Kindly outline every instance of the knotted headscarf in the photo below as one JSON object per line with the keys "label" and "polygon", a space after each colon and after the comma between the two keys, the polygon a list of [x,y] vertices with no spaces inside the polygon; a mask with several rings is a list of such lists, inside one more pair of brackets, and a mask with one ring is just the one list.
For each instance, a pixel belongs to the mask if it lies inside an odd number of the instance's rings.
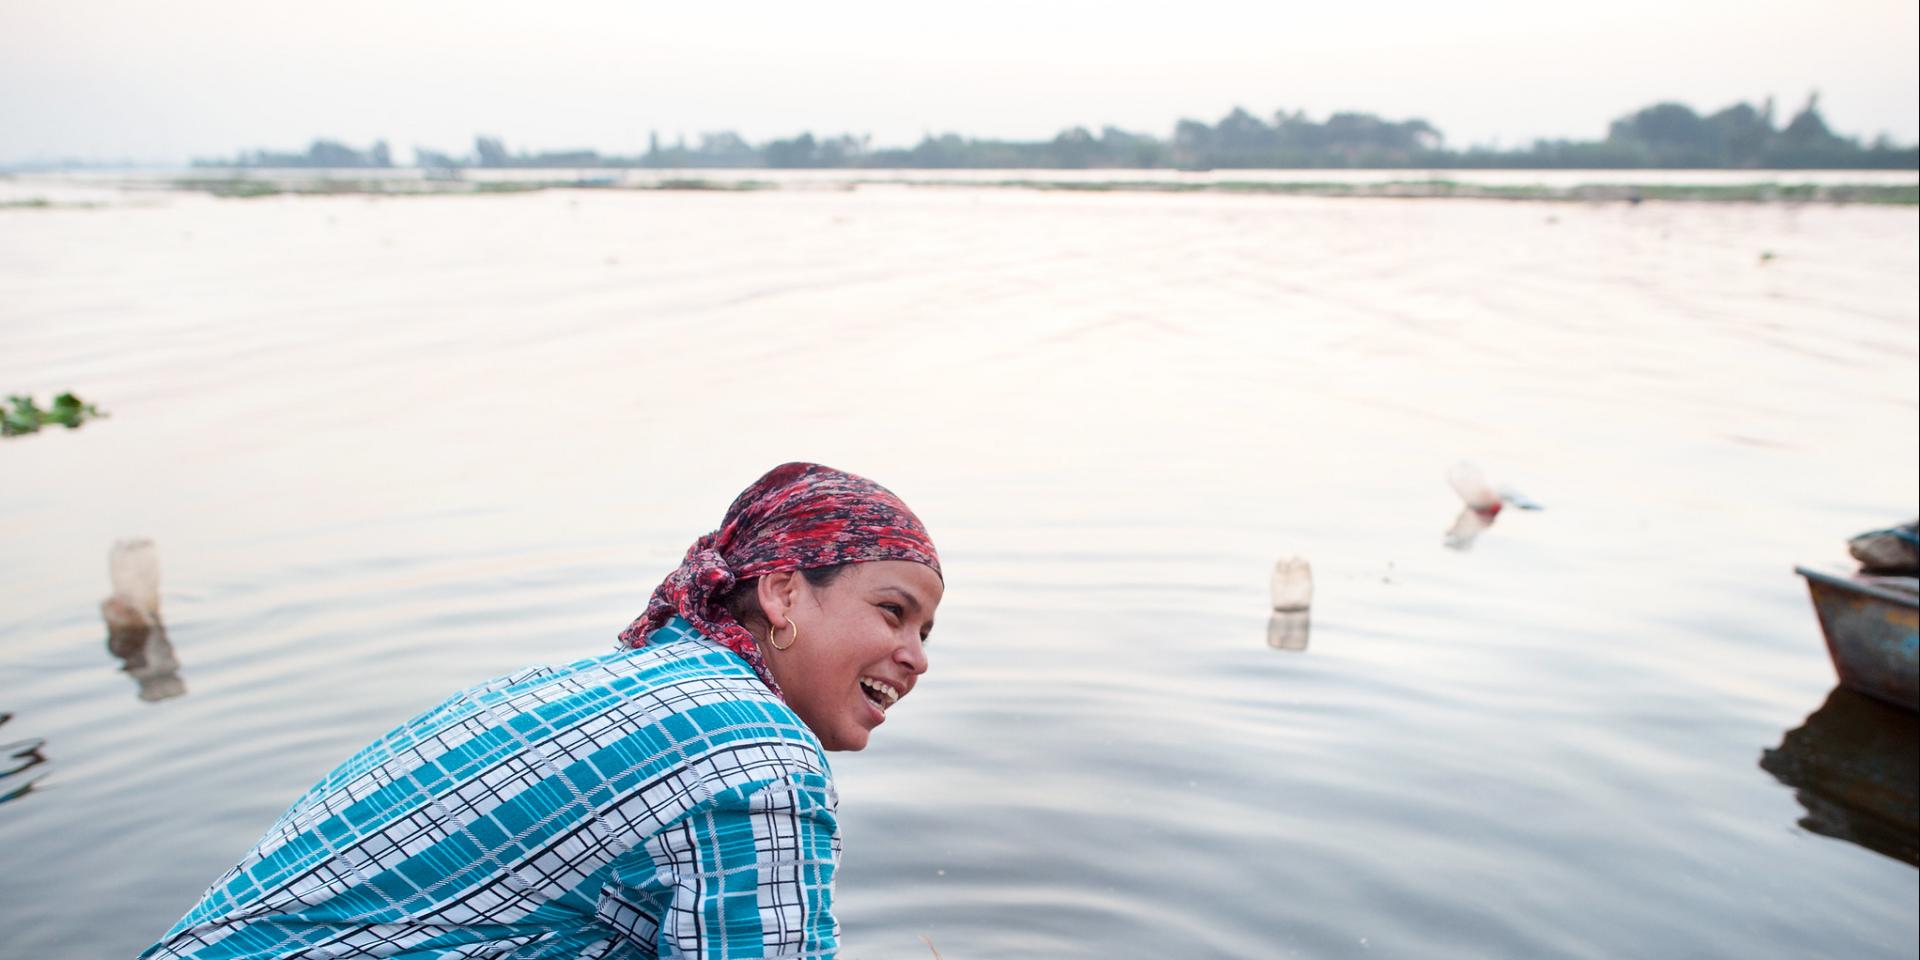
{"label": "knotted headscarf", "polygon": [[720,527],[694,541],[682,562],[653,592],[645,612],[620,634],[620,643],[631,648],[645,645],[647,636],[678,614],[707,636],[740,654],[774,693],[780,692],[764,662],[756,638],[722,606],[723,597],[741,580],[773,573],[880,560],[904,560],[922,563],[941,573],[936,550],[917,516],[889,490],[862,477],[814,463],[794,462],[775,467],[744,490],[729,507]]}

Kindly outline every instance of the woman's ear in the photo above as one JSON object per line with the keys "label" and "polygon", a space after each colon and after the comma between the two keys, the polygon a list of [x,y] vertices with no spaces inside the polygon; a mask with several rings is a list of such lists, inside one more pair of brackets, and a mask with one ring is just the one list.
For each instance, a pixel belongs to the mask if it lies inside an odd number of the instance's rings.
{"label": "woman's ear", "polygon": [[802,575],[797,571],[783,571],[759,576],[756,591],[759,605],[769,625],[776,628],[784,628],[789,622],[788,613],[796,606]]}

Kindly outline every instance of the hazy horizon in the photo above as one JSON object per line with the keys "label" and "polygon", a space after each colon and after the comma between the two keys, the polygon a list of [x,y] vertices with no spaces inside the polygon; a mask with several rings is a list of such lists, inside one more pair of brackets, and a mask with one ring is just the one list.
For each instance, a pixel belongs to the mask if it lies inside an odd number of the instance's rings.
{"label": "hazy horizon", "polygon": [[1111,126],[1165,137],[1182,117],[1214,121],[1238,105],[1264,117],[1281,108],[1323,117],[1343,109],[1431,122],[1453,147],[1524,145],[1538,138],[1599,139],[1612,119],[1659,101],[1679,101],[1703,112],[1772,96],[1782,120],[1818,89],[1822,112],[1836,133],[1869,141],[1884,133],[1904,144],[1920,138],[1920,14],[1911,3],[1863,0],[1757,8],[1724,0],[1681,6],[1634,0],[1572,13],[1504,0],[1444,11],[1397,0],[1386,8],[1281,11],[1198,0],[1174,20],[1144,3],[1060,3],[1034,9],[993,1],[947,17],[859,0],[827,15],[767,4],[708,11],[638,9],[597,0],[566,3],[531,21],[500,0],[475,0],[454,17],[440,11],[349,0],[324,8],[271,9],[227,0],[186,0],[163,9],[124,0],[17,0],[0,17],[0,164],[70,161],[173,164],[254,149],[297,150],[319,137],[363,146],[384,139],[404,158],[416,147],[463,153],[478,133],[502,137],[515,150],[593,149],[616,154],[643,153],[652,132],[666,141],[729,129],[755,142],[804,133],[869,135],[877,146],[909,146],[928,133],[1039,141],[1067,128]]}

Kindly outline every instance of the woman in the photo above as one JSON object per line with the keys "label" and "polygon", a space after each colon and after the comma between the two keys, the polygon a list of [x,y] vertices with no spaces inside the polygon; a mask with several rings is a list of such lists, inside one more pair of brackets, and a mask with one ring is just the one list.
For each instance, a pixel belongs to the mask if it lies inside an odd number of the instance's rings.
{"label": "woman", "polygon": [[314,786],[143,958],[438,957],[483,958],[826,957],[838,948],[831,887],[840,847],[827,750],[857,750],[927,668],[923,645],[945,588],[935,550],[918,518],[888,490],[862,478],[815,464],[788,463],[761,477],[732,503],[720,528],[696,541],[612,653],[561,667],[536,669],[471,688],[386,735]]}

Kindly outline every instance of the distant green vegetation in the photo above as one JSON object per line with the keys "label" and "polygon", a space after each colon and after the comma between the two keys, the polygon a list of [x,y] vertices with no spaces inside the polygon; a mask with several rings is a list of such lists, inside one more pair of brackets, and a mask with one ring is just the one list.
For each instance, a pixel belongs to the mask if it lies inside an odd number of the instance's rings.
{"label": "distant green vegetation", "polygon": [[299,153],[282,153],[264,150],[248,151],[231,160],[195,160],[194,166],[282,168],[321,168],[334,169],[357,168],[388,168],[393,166],[389,149],[385,141],[376,141],[368,150],[362,151],[332,140],[318,139],[313,142],[307,151]]}
{"label": "distant green vegetation", "polygon": [[1603,142],[1538,141],[1528,150],[1511,152],[1469,151],[1461,156],[1460,166],[1510,167],[1512,158],[1526,158],[1521,166],[1555,168],[1841,169],[1913,169],[1920,166],[1920,147],[1895,145],[1883,137],[1868,146],[1833,133],[1819,113],[1817,95],[1812,95],[1782,128],[1774,126],[1774,104],[1770,98],[1760,108],[1741,102],[1704,116],[1679,103],[1657,103],[1613,122]]}
{"label": "distant green vegetation", "polygon": [[94,201],[55,201],[41,196],[21,199],[0,200],[0,210],[53,210],[96,209],[104,204]]}
{"label": "distant green vegetation", "polygon": [[[318,170],[312,175],[277,173],[271,178],[244,175],[179,177],[169,182],[173,189],[204,193],[221,198],[249,199],[282,196],[344,195],[365,196],[436,196],[454,194],[505,194],[528,193],[554,189],[614,189],[665,191],[752,191],[776,188],[775,182],[760,180],[669,178],[650,183],[618,184],[613,178],[573,179],[562,178],[495,180],[448,178],[338,178]],[[28,206],[46,206],[45,200]]]}
{"label": "distant green vegetation", "polygon": [[196,190],[223,197],[249,198],[279,195],[282,191],[280,187],[271,182],[235,177],[231,178],[182,178],[174,181],[174,186],[181,189]]}
{"label": "distant green vegetation", "polygon": [[631,189],[642,189],[666,191],[751,191],[777,188],[777,184],[767,181],[745,180],[708,180],[688,178],[668,178],[653,184],[637,184]]}
{"label": "distant green vegetation", "polygon": [[1362,183],[1285,181],[1160,181],[1010,180],[992,181],[960,180],[912,181],[915,185],[959,187],[1001,187],[1080,192],[1238,193],[1325,197],[1495,199],[1565,201],[1603,201],[1776,202],[1780,201],[1920,205],[1920,185],[1837,184],[1833,185],[1760,183],[1723,185],[1590,183],[1571,186],[1477,184],[1438,179]]}
{"label": "distant green vegetation", "polygon": [[83,402],[70,392],[56,396],[48,409],[40,409],[31,395],[8,395],[6,408],[0,410],[0,436],[14,436],[36,432],[44,426],[58,425],[75,429],[87,420],[107,416],[92,405]]}
{"label": "distant green vegetation", "polygon": [[[1569,185],[1476,183],[1437,178],[1376,181],[1296,181],[1269,179],[1047,179],[1043,176],[992,180],[891,175],[878,171],[834,180],[842,188],[881,184],[933,188],[992,188],[1082,192],[1223,193],[1352,198],[1475,199],[1600,202],[1658,200],[1696,202],[1806,202],[1920,205],[1920,185],[1844,183],[1825,184],[1768,182],[1717,184],[1611,183],[1600,180]],[[240,178],[175,180],[174,187],[239,198],[287,195],[359,195],[388,197],[509,194],[558,189],[735,192],[780,189],[778,181],[685,177],[623,183],[602,178],[504,181],[471,179],[387,180],[334,180],[329,172],[317,171],[311,178],[256,181]]]}
{"label": "distant green vegetation", "polygon": [[[1614,120],[1602,140],[1540,140],[1520,149],[1449,148],[1440,131],[1422,119],[1390,121],[1368,113],[1341,112],[1318,122],[1300,111],[1281,110],[1264,119],[1238,107],[1214,124],[1183,118],[1166,139],[1106,126],[1098,134],[1077,126],[1041,142],[976,139],[953,134],[929,135],[909,148],[875,148],[865,136],[816,137],[811,133],[754,145],[732,132],[703,133],[691,146],[683,138],[670,145],[653,136],[645,153],[632,156],[604,155],[589,149],[514,154],[499,137],[477,137],[471,155],[460,156],[416,147],[416,165],[427,170],[552,168],[1185,169],[1414,168],[1427,169],[1920,169],[1920,146],[1894,144],[1882,138],[1868,144],[1833,133],[1819,112],[1817,95],[1813,95],[1783,124],[1777,124],[1771,97],[1758,106],[1742,102],[1706,115],[1680,103],[1657,103]],[[363,151],[331,140],[317,140],[303,153],[248,152],[230,160],[197,160],[199,166],[274,168],[388,168],[394,165],[384,140]]]}

